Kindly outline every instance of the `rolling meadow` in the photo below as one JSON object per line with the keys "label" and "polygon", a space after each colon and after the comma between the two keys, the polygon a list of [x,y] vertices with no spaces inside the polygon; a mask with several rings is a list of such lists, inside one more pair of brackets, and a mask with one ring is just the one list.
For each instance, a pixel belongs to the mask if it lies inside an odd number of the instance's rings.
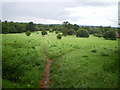
{"label": "rolling meadow", "polygon": [[50,58],[53,61],[51,65],[50,74],[50,79],[51,81],[50,88],[117,88],[118,82],[118,65],[117,67],[118,61],[117,63],[118,57],[118,39],[116,40],[106,40],[102,37],[100,38],[92,35],[91,34],[89,38],[79,38],[74,35],[70,35],[66,37],[63,36],[61,40],[56,38],[57,34],[48,32],[48,34],[43,37],[41,34],[41,30],[36,32],[32,32],[30,36],[26,36],[25,33],[3,34],[2,35],[2,79],[2,87],[5,88],[39,88],[40,86],[40,82],[43,78],[44,70],[46,62],[46,56]]}

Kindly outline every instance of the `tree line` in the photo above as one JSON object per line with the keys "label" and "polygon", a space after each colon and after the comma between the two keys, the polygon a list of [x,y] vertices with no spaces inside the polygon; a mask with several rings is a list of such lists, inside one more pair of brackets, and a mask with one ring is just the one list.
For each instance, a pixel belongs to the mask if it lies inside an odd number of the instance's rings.
{"label": "tree line", "polygon": [[36,24],[32,22],[26,23],[20,23],[11,21],[11,22],[4,21],[3,23],[2,21],[2,32],[3,34],[12,33],[19,33],[31,31],[30,32],[38,31],[42,31],[42,35],[46,35],[48,33],[45,31],[49,31],[50,33],[55,32],[57,35],[59,31],[60,32],[61,32],[63,36],[72,35],[76,35],[76,37],[87,37],[85,38],[89,37],[90,34],[95,36],[98,37],[104,37],[105,39],[109,39],[116,40],[116,33],[120,34],[119,28],[113,28],[110,26],[106,27],[100,26],[80,26],[76,24],[71,24],[67,21],[63,22],[62,24],[58,24],[54,25],[53,24],[49,25],[43,24]]}

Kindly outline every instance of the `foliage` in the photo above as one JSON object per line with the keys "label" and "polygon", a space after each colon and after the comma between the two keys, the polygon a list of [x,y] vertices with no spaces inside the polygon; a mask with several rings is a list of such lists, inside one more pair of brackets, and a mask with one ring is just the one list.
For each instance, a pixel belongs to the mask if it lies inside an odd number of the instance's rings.
{"label": "foliage", "polygon": [[108,31],[105,33],[103,37],[108,40],[116,40],[116,34],[114,30],[109,30],[111,31]]}
{"label": "foliage", "polygon": [[55,31],[56,34],[60,33],[58,32],[60,31]]}
{"label": "foliage", "polygon": [[33,22],[29,22],[27,25],[26,30],[35,31],[36,31],[36,28],[34,23]]}
{"label": "foliage", "polygon": [[76,32],[72,29],[71,29],[67,32],[68,35],[72,35]]}
{"label": "foliage", "polygon": [[88,39],[89,35],[89,34],[87,30],[83,29],[82,30],[78,30],[76,34],[76,37],[87,37]]}
{"label": "foliage", "polygon": [[50,29],[49,32],[54,32],[53,29]]}
{"label": "foliage", "polygon": [[26,30],[26,35],[29,36],[31,35],[31,33],[29,29],[27,32]]}
{"label": "foliage", "polygon": [[44,29],[42,32],[41,30],[41,35],[43,35],[43,36],[47,34],[47,33]]}
{"label": "foliage", "polygon": [[60,34],[58,34],[57,37],[57,39],[62,39],[62,35]]}
{"label": "foliage", "polygon": [[120,28],[118,28],[118,32],[120,35]]}
{"label": "foliage", "polygon": [[92,50],[91,51],[91,52],[96,53],[98,51],[94,49]]}

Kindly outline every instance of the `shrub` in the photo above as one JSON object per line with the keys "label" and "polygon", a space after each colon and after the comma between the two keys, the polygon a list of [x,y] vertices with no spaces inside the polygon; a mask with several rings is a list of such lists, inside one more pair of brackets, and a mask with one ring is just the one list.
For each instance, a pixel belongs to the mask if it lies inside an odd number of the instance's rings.
{"label": "shrub", "polygon": [[61,39],[62,37],[61,33],[60,35],[59,33],[57,36],[57,39]]}
{"label": "shrub", "polygon": [[99,33],[95,34],[92,34],[96,37],[100,37],[98,38],[103,37],[103,35]]}
{"label": "shrub", "polygon": [[28,29],[28,31],[26,31],[26,35],[29,36],[31,35],[31,33]]}
{"label": "shrub", "polygon": [[105,33],[103,37],[107,40],[116,40],[116,35],[115,31],[111,30],[109,31],[108,31]]}
{"label": "shrub", "polygon": [[93,49],[92,51],[91,49],[91,52],[96,53],[97,51]]}
{"label": "shrub", "polygon": [[55,31],[56,34],[60,33],[58,32],[60,31]]}
{"label": "shrub", "polygon": [[53,29],[50,29],[49,32],[54,32]]}
{"label": "shrub", "polygon": [[72,29],[68,31],[67,33],[68,35],[72,35],[76,32]]}
{"label": "shrub", "polygon": [[43,36],[47,34],[47,33],[44,29],[41,33]]}
{"label": "shrub", "polygon": [[88,38],[89,36],[89,34],[87,30],[83,29],[82,30],[78,30],[76,34],[76,37],[84,37]]}

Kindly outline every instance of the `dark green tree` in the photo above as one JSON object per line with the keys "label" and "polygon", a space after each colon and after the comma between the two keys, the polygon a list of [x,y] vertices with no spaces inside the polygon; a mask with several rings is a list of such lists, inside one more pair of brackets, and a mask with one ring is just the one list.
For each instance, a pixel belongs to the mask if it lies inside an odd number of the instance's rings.
{"label": "dark green tree", "polygon": [[27,32],[26,30],[26,35],[29,36],[31,35],[31,31],[29,29]]}
{"label": "dark green tree", "polygon": [[83,29],[82,30],[78,30],[76,34],[76,37],[84,37],[88,38],[89,36],[89,32],[87,30]]}
{"label": "dark green tree", "polygon": [[58,32],[60,31],[55,31],[56,34],[60,33]]}
{"label": "dark green tree", "polygon": [[104,35],[103,37],[108,40],[116,40],[116,32],[113,30],[109,30],[111,31],[107,31]]}
{"label": "dark green tree", "polygon": [[36,29],[35,24],[32,22],[28,23],[28,24],[26,28],[26,30],[35,31]]}
{"label": "dark green tree", "polygon": [[60,34],[58,34],[57,37],[57,39],[62,39],[62,35]]}
{"label": "dark green tree", "polygon": [[8,26],[4,23],[2,23],[2,33],[6,34],[9,33],[8,28]]}
{"label": "dark green tree", "polygon": [[41,36],[42,34],[44,38],[44,35],[48,34],[47,33],[44,29],[41,33]]}
{"label": "dark green tree", "polygon": [[69,35],[74,35],[75,32],[74,29],[70,29],[67,33]]}

